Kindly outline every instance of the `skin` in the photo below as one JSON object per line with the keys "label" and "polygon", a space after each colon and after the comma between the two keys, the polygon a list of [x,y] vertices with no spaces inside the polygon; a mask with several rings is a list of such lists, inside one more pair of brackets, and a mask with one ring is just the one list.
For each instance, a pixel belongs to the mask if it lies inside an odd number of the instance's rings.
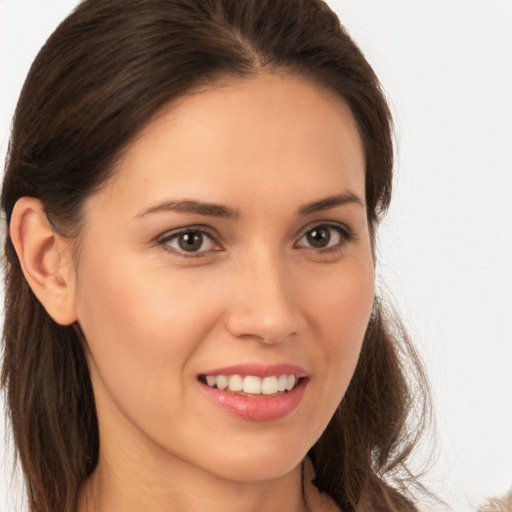
{"label": "skin", "polygon": [[[87,200],[79,256],[74,265],[65,264],[67,322],[77,321],[84,332],[100,427],[100,463],[82,491],[80,510],[103,511],[295,511],[304,510],[301,481],[301,461],[322,433],[344,395],[355,368],[374,298],[374,268],[365,207],[365,158],[355,122],[343,100],[300,76],[263,74],[248,79],[223,83],[182,97],[161,111],[123,155],[113,181]],[[206,397],[197,376],[211,369],[247,362],[295,364],[307,370],[309,377],[301,404],[287,416],[274,421],[251,421],[230,414]],[[188,200],[215,203],[235,212],[231,218],[157,207],[164,202]],[[197,253],[181,251],[175,231],[199,227],[207,232]],[[323,230],[331,237],[327,247],[314,247],[307,235],[315,227],[328,225]],[[337,195],[351,200],[308,212],[305,206]],[[67,249],[61,242],[61,263]]]}

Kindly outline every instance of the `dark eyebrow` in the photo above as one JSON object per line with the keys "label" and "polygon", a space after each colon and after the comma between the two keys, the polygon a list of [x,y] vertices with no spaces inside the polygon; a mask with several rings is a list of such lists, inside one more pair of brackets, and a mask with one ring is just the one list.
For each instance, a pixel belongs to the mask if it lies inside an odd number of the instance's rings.
{"label": "dark eyebrow", "polygon": [[346,204],[355,204],[364,207],[364,201],[351,192],[349,192],[338,195],[330,196],[326,198],[313,202],[303,206],[299,209],[299,215],[306,215],[326,210]]}
{"label": "dark eyebrow", "polygon": [[166,201],[148,208],[137,214],[135,218],[139,218],[149,214],[172,211],[183,213],[195,213],[195,214],[215,217],[232,218],[238,217],[238,211],[234,210],[222,205],[212,203],[202,202],[194,200],[181,200],[177,201]]}
{"label": "dark eyebrow", "polygon": [[[164,212],[173,211],[183,213],[194,213],[200,215],[234,219],[239,216],[239,212],[223,205],[193,200],[183,200],[175,201],[169,200],[148,208],[137,214],[134,218],[140,218],[150,214]],[[303,206],[299,209],[299,215],[306,215],[326,210],[349,203],[365,206],[363,202],[359,197],[349,192],[342,194],[328,197],[308,204]]]}

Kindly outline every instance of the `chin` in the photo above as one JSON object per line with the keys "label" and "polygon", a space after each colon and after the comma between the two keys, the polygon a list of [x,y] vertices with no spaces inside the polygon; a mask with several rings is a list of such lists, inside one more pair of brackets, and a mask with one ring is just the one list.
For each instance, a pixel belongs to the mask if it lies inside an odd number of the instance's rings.
{"label": "chin", "polygon": [[269,480],[282,477],[295,469],[302,462],[310,447],[303,444],[292,446],[290,442],[277,441],[273,443],[258,443],[245,449],[235,444],[236,448],[232,453],[226,455],[220,460],[216,460],[212,467],[214,473],[225,479],[244,482]]}

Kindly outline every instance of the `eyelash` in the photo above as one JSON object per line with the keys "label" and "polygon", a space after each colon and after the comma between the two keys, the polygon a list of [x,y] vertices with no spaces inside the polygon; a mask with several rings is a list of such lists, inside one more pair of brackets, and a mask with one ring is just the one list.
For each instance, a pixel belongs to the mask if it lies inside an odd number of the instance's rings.
{"label": "eyelash", "polygon": [[206,252],[210,252],[211,250],[203,251],[188,251],[178,248],[174,248],[170,246],[171,241],[177,241],[181,235],[194,234],[198,234],[205,238],[210,239],[212,243],[217,245],[220,249],[213,249],[214,252],[218,251],[222,251],[219,241],[218,236],[217,236],[209,230],[202,226],[188,226],[188,227],[169,232],[165,234],[157,239],[157,244],[161,246],[166,250],[174,254],[177,254],[185,258],[192,258],[203,257]]}
{"label": "eyelash", "polygon": [[319,252],[323,254],[328,253],[333,253],[338,252],[344,249],[346,244],[353,240],[354,234],[345,226],[329,223],[316,224],[305,231],[304,233],[294,245],[297,247],[300,241],[316,230],[327,229],[331,232],[328,242],[330,242],[333,230],[341,239],[335,244],[326,246],[327,247],[319,248],[308,246],[306,248]]}
{"label": "eyelash", "polygon": [[[185,258],[191,258],[204,257],[205,253],[221,251],[223,250],[219,241],[219,237],[209,230],[202,226],[189,226],[165,234],[157,239],[157,245],[161,246],[167,251]],[[334,253],[343,250],[346,244],[350,242],[354,237],[353,233],[345,226],[329,223],[319,223],[307,229],[294,244],[294,247],[309,249],[319,253]],[[195,234],[203,237],[203,242],[201,244],[201,250],[204,243],[204,239],[210,239],[211,243],[217,245],[217,249],[190,251],[181,248],[169,246],[172,241],[178,241],[179,237],[188,234]],[[327,229],[331,232],[330,239],[333,231],[341,238],[336,244],[318,248],[310,246],[300,246],[300,241],[316,230],[319,231],[323,229]]]}

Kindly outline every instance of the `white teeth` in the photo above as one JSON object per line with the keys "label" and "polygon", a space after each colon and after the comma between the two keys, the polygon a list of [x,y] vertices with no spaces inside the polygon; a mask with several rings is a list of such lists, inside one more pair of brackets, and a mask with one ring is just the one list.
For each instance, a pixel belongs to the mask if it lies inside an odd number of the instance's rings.
{"label": "white teeth", "polygon": [[216,378],[216,383],[217,387],[219,390],[223,390],[227,388],[228,384],[228,379],[226,376],[222,375],[218,375]]}
{"label": "white teeth", "polygon": [[258,377],[254,376],[245,376],[243,383],[243,390],[245,393],[256,394],[261,394],[262,386],[262,379]]}
{"label": "white teeth", "polygon": [[241,376],[239,375],[233,375],[228,378],[228,387],[230,391],[241,391],[243,388],[243,381]]}
{"label": "white teeth", "polygon": [[278,392],[278,381],[277,377],[273,376],[270,377],[266,377],[262,380],[261,391],[263,394],[270,395]]}
{"label": "white teeth", "polygon": [[273,395],[279,392],[290,391],[295,387],[299,379],[292,375],[270,376],[262,378],[255,376],[247,376],[243,377],[239,375],[232,375],[228,376],[222,375],[206,375],[206,384],[211,387],[216,387],[220,390],[228,390],[232,392],[241,392],[254,395],[260,394],[267,395]]}
{"label": "white teeth", "polygon": [[278,384],[278,391],[282,392],[286,390],[287,376],[285,375],[280,375],[277,380]]}
{"label": "white teeth", "polygon": [[294,375],[289,375],[288,377],[287,375],[286,389],[289,391],[293,389],[295,385],[296,379]]}

